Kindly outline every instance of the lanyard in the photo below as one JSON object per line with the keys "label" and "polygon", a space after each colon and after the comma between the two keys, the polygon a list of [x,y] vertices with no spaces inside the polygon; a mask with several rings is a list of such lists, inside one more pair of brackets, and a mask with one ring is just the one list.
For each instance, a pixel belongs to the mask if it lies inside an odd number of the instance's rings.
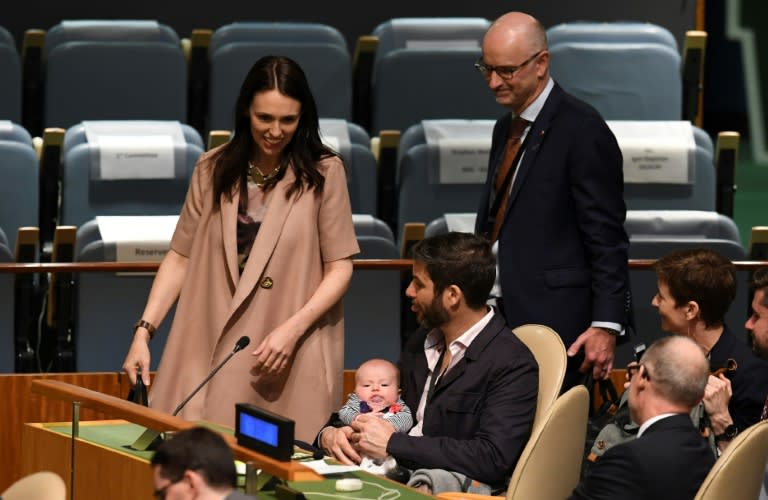
{"label": "lanyard", "polygon": [[448,346],[446,344],[441,352],[431,376],[427,394],[425,409],[426,414],[426,408],[432,400],[434,389],[437,383],[438,378],[440,378],[444,373],[438,373],[441,368],[445,353],[448,349]]}

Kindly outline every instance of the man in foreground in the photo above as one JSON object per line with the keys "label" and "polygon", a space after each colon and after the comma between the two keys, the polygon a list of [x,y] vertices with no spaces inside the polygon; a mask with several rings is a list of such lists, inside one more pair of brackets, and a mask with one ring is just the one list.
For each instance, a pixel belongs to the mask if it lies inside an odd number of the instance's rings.
{"label": "man in foreground", "polygon": [[161,444],[151,459],[156,499],[179,500],[247,500],[256,498],[236,491],[236,470],[232,453],[228,445],[220,435],[206,428],[198,427],[178,432]]}
{"label": "man in foreground", "polygon": [[571,500],[588,499],[635,499],[674,500],[693,499],[715,460],[707,442],[692,424],[689,413],[703,398],[709,375],[709,365],[700,347],[691,339],[681,336],[671,336],[655,341],[637,364],[628,367],[629,385],[629,406],[632,420],[640,424],[637,439],[613,447],[598,460],[572,494]]}

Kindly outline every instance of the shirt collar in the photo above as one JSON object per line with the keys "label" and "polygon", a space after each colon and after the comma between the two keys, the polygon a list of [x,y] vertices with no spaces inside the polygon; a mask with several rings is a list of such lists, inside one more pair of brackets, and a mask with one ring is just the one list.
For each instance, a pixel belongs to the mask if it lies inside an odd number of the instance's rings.
{"label": "shirt collar", "polygon": [[521,117],[532,123],[536,120],[552,90],[554,86],[554,81],[550,76],[543,90],[529,106],[520,113]]}
{"label": "shirt collar", "polygon": [[[493,308],[489,307],[486,315],[468,329],[460,336],[452,342],[449,347],[453,350],[460,347],[462,350],[466,350],[479,334],[488,324],[495,313]],[[424,348],[429,360],[430,353],[439,353],[444,341],[442,333],[438,328],[430,330],[425,340]],[[435,358],[440,355],[436,354]]]}
{"label": "shirt collar", "polygon": [[676,415],[676,413],[663,413],[649,419],[640,426],[638,430],[637,437],[640,438],[645,431],[652,425],[657,422],[665,418]]}

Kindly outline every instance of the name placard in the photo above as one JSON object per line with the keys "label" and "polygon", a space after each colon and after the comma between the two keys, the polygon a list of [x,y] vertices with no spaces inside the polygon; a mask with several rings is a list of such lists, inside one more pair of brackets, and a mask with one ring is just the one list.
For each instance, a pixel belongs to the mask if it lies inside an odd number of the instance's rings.
{"label": "name placard", "polygon": [[613,132],[621,149],[623,158],[624,182],[630,184],[690,184],[694,182],[695,144],[691,123],[687,121],[607,121],[608,125]]}
{"label": "name placard", "polygon": [[93,158],[97,161],[92,171],[92,179],[105,180],[148,179],[174,179],[183,168],[183,154],[185,142],[183,131],[178,121],[140,121],[84,121],[83,124],[88,142],[99,154]]}
{"label": "name placard", "polygon": [[120,262],[153,262],[162,260],[170,247],[170,241],[178,221],[179,215],[170,215],[168,216],[100,216],[96,217],[102,239],[106,243],[114,243],[116,250],[116,259]]}
{"label": "name placard", "polygon": [[423,125],[426,141],[430,151],[429,157],[430,181],[441,184],[482,184],[486,180],[494,120],[424,120]]}
{"label": "name placard", "polygon": [[440,168],[439,183],[444,184],[481,184],[485,182],[486,178],[491,145],[491,136],[485,138],[476,137],[456,138],[442,138],[439,142]]}

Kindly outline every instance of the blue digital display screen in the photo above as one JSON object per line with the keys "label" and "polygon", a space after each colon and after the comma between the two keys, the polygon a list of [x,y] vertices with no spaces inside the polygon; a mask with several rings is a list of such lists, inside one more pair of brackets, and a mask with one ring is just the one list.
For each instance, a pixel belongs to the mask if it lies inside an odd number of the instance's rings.
{"label": "blue digital display screen", "polygon": [[239,432],[245,436],[249,437],[268,444],[274,447],[278,447],[278,426],[274,424],[245,413],[239,413]]}

